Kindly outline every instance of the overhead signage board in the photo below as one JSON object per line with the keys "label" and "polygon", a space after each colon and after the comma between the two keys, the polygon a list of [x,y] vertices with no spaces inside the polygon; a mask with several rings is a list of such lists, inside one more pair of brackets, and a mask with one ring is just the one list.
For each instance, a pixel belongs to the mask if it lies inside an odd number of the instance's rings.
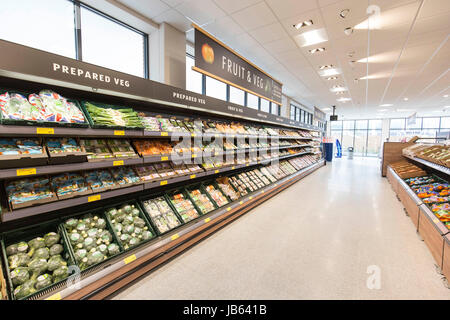
{"label": "overhead signage board", "polygon": [[307,128],[305,124],[272,114],[239,105],[158,82],[138,77],[51,53],[3,40],[0,40],[0,50],[1,54],[0,65],[0,76],[27,80],[49,85],[53,84],[64,87],[109,94],[129,96],[142,101],[151,101],[162,104],[172,103],[179,107],[192,108],[205,112],[227,115],[253,120],[282,125],[293,126],[300,128]]}
{"label": "overhead signage board", "polygon": [[274,79],[269,75],[209,34],[194,24],[195,30],[195,65],[194,70],[261,97],[278,104],[282,104],[282,83]]}
{"label": "overhead signage board", "polygon": [[407,119],[407,124],[410,125],[414,125],[416,124],[417,114],[416,112],[414,113],[409,117]]}
{"label": "overhead signage board", "polygon": [[318,108],[316,107],[314,107],[314,119],[320,121],[325,122],[326,120],[326,114]]}

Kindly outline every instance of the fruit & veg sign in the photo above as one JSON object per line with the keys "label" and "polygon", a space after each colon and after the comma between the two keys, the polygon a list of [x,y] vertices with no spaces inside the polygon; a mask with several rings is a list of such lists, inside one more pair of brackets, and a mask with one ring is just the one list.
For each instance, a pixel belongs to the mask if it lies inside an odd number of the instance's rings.
{"label": "fruit & veg sign", "polygon": [[198,26],[194,25],[195,29],[195,65],[194,70],[256,95],[269,100],[280,105],[281,103],[282,84],[251,63],[217,40]]}

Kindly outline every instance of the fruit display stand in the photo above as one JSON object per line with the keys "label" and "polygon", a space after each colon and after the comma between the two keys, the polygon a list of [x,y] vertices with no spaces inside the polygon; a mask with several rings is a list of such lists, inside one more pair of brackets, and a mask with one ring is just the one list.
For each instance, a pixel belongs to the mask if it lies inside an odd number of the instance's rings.
{"label": "fruit display stand", "polygon": [[[407,213],[411,219],[417,231],[429,249],[437,265],[448,278],[449,274],[448,271],[444,272],[449,266],[444,264],[446,254],[450,255],[450,252],[445,253],[445,249],[450,250],[448,247],[448,239],[450,235],[450,231],[435,215],[427,205],[421,200],[401,177],[388,165],[387,172],[387,177],[389,177],[391,184],[396,186],[395,190],[399,200],[403,205]],[[434,168],[428,168],[431,170]]]}

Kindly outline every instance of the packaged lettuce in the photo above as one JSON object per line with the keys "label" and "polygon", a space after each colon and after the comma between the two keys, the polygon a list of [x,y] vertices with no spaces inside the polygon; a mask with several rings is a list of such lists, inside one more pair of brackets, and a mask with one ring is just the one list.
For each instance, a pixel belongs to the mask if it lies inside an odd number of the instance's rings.
{"label": "packaged lettuce", "polygon": [[42,120],[41,112],[37,107],[29,103],[26,97],[18,93],[10,94],[6,92],[0,96],[0,107],[2,111],[3,117],[7,119],[22,120],[31,120],[33,121]]}

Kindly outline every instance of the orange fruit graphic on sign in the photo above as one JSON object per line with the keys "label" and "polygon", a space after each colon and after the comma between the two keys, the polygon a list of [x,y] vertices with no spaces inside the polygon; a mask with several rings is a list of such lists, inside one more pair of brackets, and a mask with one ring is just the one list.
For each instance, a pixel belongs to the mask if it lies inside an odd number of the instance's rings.
{"label": "orange fruit graphic on sign", "polygon": [[212,64],[214,61],[214,51],[212,47],[207,44],[203,44],[202,49],[202,56],[205,62]]}

